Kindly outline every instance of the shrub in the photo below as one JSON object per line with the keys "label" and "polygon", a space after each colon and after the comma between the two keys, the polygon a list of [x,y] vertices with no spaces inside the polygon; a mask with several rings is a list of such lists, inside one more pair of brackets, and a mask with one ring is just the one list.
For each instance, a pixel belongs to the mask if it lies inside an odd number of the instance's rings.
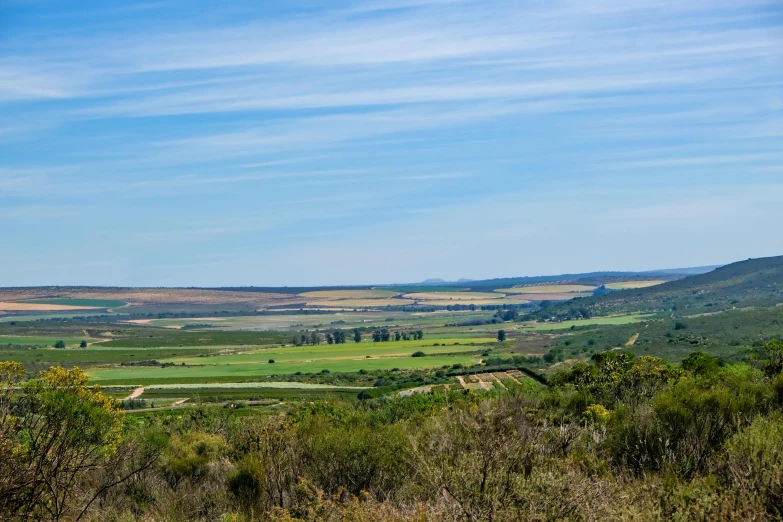
{"label": "shrub", "polygon": [[417,351],[412,354],[412,357],[423,357],[427,355],[422,351]]}
{"label": "shrub", "polygon": [[731,438],[726,445],[722,469],[725,479],[733,486],[762,498],[769,514],[775,518],[783,517],[783,418],[779,414],[768,418],[758,417],[746,428]]}

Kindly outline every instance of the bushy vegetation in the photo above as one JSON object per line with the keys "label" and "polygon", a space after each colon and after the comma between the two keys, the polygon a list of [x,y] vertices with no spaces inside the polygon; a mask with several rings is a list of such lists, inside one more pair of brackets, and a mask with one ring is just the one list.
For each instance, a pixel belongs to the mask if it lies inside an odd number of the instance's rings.
{"label": "bushy vegetation", "polygon": [[775,340],[761,347],[755,366],[722,363],[708,353],[696,352],[678,364],[621,350],[601,352],[550,377],[548,386],[516,386],[485,392],[434,387],[432,393],[401,397],[365,395],[360,401],[325,400],[302,404],[283,416],[262,415],[240,402],[230,408],[191,408],[163,415],[127,414],[97,389],[88,388],[81,371],[54,368],[25,383],[21,365],[3,362],[0,439],[0,518],[4,520],[168,521],[433,520],[774,520],[783,517],[783,345]]}

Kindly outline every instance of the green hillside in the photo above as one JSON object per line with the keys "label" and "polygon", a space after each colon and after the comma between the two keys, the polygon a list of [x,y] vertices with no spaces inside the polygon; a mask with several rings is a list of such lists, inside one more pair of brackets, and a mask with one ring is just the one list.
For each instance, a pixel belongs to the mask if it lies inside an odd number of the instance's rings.
{"label": "green hillside", "polygon": [[724,310],[734,308],[775,306],[783,301],[783,256],[753,259],[727,265],[704,274],[697,275],[647,288],[617,291],[600,296],[580,298],[535,312],[532,316],[539,319],[554,318],[564,319],[633,312],[672,312],[676,315],[687,315]]}

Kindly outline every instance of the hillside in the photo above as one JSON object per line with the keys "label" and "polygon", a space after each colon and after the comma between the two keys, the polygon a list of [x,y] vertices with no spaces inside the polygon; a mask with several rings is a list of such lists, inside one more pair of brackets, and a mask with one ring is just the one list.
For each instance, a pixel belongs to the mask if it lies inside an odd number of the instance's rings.
{"label": "hillside", "polygon": [[535,313],[539,318],[550,317],[564,318],[632,312],[658,312],[671,311],[681,315],[724,310],[732,308],[774,306],[783,302],[783,256],[751,259],[726,265],[707,273],[696,275],[646,288],[619,291],[600,296],[579,298]]}

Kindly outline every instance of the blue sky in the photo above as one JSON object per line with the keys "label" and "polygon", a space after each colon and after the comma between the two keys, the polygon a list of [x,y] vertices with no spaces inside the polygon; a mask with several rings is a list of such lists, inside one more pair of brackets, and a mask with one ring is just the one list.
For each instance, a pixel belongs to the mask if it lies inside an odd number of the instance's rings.
{"label": "blue sky", "polygon": [[6,0],[0,4],[0,286],[59,284],[184,286],[357,284],[531,275],[598,270],[636,270],[712,264],[783,253],[783,7],[778,0],[627,0],[467,1],[449,0],[162,2]]}

